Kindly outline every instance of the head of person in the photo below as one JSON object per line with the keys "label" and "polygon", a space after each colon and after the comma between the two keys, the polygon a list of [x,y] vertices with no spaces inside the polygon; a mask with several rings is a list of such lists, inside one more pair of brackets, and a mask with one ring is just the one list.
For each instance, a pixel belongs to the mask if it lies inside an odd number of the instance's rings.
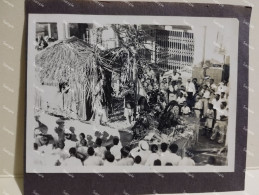
{"label": "head of person", "polygon": [[213,104],[209,103],[208,106],[209,109],[213,109]]}
{"label": "head of person", "polygon": [[87,140],[90,141],[94,138],[90,135],[87,135]]}
{"label": "head of person", "polygon": [[176,81],[172,81],[171,84],[173,86],[177,85],[176,84]]}
{"label": "head of person", "polygon": [[93,147],[89,147],[87,151],[87,152],[89,156],[93,156],[95,153],[94,148]]}
{"label": "head of person", "polygon": [[161,161],[158,159],[157,158],[154,162],[154,166],[161,166]]}
{"label": "head of person", "polygon": [[203,85],[203,89],[206,90],[207,90],[208,86],[207,85]]}
{"label": "head of person", "polygon": [[102,139],[100,138],[96,138],[96,139],[95,143],[97,147],[100,147],[102,144]]}
{"label": "head of person", "polygon": [[128,157],[130,150],[131,149],[127,146],[123,146],[125,147],[122,147],[120,151],[121,151],[121,155],[123,159],[124,158]]}
{"label": "head of person", "polygon": [[215,99],[218,100],[220,99],[220,96],[217,92],[215,95]]}
{"label": "head of person", "polygon": [[134,158],[134,163],[136,164],[140,164],[142,159],[139,155]]}
{"label": "head of person", "polygon": [[109,137],[109,133],[106,131],[103,132],[103,137],[105,138]]}
{"label": "head of person", "polygon": [[164,152],[168,149],[168,144],[163,142],[161,145],[161,151]]}
{"label": "head of person", "polygon": [[95,135],[96,137],[100,137],[101,136],[101,132],[99,131],[95,131]]}
{"label": "head of person", "polygon": [[75,156],[76,154],[76,149],[77,148],[73,147],[69,149],[69,152],[70,156]]}
{"label": "head of person", "polygon": [[222,109],[226,108],[227,104],[226,102],[221,102],[220,107]]}
{"label": "head of person", "polygon": [[69,127],[70,132],[74,134],[75,132],[75,128],[71,126],[70,129]]}
{"label": "head of person", "polygon": [[114,145],[118,145],[119,143],[119,138],[117,136],[113,138],[113,143]]}
{"label": "head of person", "polygon": [[225,94],[225,92],[221,92],[221,98],[224,98]]}
{"label": "head of person", "polygon": [[112,152],[106,152],[105,154],[105,158],[107,161],[112,163],[113,161],[114,163],[115,158],[113,154],[110,153]]}
{"label": "head of person", "polygon": [[176,153],[178,150],[178,145],[176,144],[171,144],[169,147],[169,148],[172,153]]}
{"label": "head of person", "polygon": [[163,78],[162,83],[167,83],[167,79],[165,78]]}
{"label": "head of person", "polygon": [[63,128],[64,126],[64,121],[62,119],[58,119],[56,122],[60,128]]}
{"label": "head of person", "polygon": [[225,79],[223,82],[224,86],[227,86],[228,83]]}
{"label": "head of person", "polygon": [[158,150],[158,146],[156,144],[152,144],[151,147],[151,151],[152,153],[156,153]]}
{"label": "head of person", "polygon": [[87,141],[84,139],[81,140],[81,145],[83,146],[87,146]]}
{"label": "head of person", "polygon": [[84,133],[80,133],[79,136],[80,140],[86,139],[85,138],[85,134]]}
{"label": "head of person", "polygon": [[182,99],[183,96],[183,93],[181,92],[180,91],[179,95]]}
{"label": "head of person", "polygon": [[193,83],[197,83],[197,78],[193,78],[192,81]]}
{"label": "head of person", "polygon": [[176,75],[177,71],[175,70],[173,70],[173,75]]}
{"label": "head of person", "polygon": [[212,156],[211,155],[208,159],[208,164],[211,165],[216,165],[216,158]]}

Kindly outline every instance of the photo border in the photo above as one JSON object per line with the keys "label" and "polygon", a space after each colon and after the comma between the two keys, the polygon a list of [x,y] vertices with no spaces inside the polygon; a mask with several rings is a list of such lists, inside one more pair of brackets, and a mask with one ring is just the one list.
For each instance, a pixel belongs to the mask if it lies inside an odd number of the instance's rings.
{"label": "photo border", "polygon": [[[66,173],[37,173],[26,173],[26,151],[24,157],[24,194],[30,194],[34,192],[40,194],[58,194],[62,193],[73,194],[121,194],[174,193],[204,192],[237,191],[244,189],[245,170],[246,160],[247,130],[248,112],[248,89],[243,86],[248,86],[249,42],[249,26],[246,24],[250,22],[251,7],[226,5],[185,3],[151,2],[108,2],[96,1],[90,2],[84,1],[77,1],[73,2],[73,6],[67,4],[66,1],[48,1],[26,0],[26,22],[28,30],[28,14],[32,13],[59,14],[78,14],[101,15],[129,15],[162,16],[204,17],[214,17],[235,18],[239,20],[238,61],[237,103],[235,153],[235,172],[193,173],[186,172],[182,173],[130,173],[126,171],[123,173]],[[26,147],[26,130],[25,132],[25,149]],[[74,187],[79,184],[78,188]]]}

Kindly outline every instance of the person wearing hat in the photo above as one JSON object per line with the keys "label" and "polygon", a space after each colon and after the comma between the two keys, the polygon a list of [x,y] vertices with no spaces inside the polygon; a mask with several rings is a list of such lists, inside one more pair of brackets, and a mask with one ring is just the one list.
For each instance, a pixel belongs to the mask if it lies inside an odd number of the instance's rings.
{"label": "person wearing hat", "polygon": [[151,153],[149,149],[149,145],[146,141],[142,140],[141,140],[136,148],[133,148],[130,153],[133,158],[137,158],[135,157],[139,156],[141,157],[141,161],[140,163],[141,165],[145,165],[146,162],[148,158]]}
{"label": "person wearing hat", "polygon": [[58,127],[55,127],[54,131],[57,133],[58,137],[58,142],[64,142],[65,140],[65,134],[64,121],[62,119],[58,119],[56,122],[58,125]]}

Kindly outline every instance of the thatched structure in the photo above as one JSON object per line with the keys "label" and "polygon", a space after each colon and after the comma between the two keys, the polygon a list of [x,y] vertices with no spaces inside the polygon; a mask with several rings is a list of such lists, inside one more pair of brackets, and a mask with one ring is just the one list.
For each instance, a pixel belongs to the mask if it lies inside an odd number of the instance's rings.
{"label": "thatched structure", "polygon": [[57,42],[43,50],[39,52],[36,56],[36,67],[40,77],[41,82],[46,83],[52,85],[56,85],[61,82],[78,83],[86,85],[89,85],[89,78],[95,75],[96,70],[96,66],[93,48],[89,45],[83,41],[75,37],[73,37],[68,39]]}
{"label": "thatched structure", "polygon": [[[35,60],[36,64],[36,71],[40,80],[41,84],[47,85],[58,86],[58,84],[63,82],[67,82],[72,90],[69,95],[65,95],[66,105],[62,108],[67,111],[75,113],[81,119],[86,120],[86,112],[85,107],[86,99],[91,92],[95,85],[97,81],[98,73],[98,67],[96,64],[96,59],[94,49],[93,47],[81,40],[75,37],[73,37],[68,39],[57,42],[43,50],[38,53]],[[72,109],[72,103],[76,104]]]}

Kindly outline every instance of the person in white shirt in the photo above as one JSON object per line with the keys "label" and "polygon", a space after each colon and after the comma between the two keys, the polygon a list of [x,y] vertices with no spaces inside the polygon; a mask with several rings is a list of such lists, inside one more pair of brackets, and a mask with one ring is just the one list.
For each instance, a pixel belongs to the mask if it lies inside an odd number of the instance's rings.
{"label": "person in white shirt", "polygon": [[121,156],[122,158],[117,162],[117,166],[132,166],[134,164],[134,160],[130,157],[129,158],[130,148],[126,146],[122,148],[121,151]]}
{"label": "person in white shirt", "polygon": [[221,99],[220,101],[220,96],[217,92],[215,95],[215,97],[211,102],[213,105],[213,107],[216,111],[217,113],[217,109],[218,111],[220,109]]}
{"label": "person in white shirt", "polygon": [[190,80],[192,79],[188,79],[186,85],[187,99],[187,103],[190,108],[192,108],[194,105],[194,98],[193,98],[196,92],[196,89],[194,83]]}
{"label": "person in white shirt", "polygon": [[176,84],[176,81],[172,81],[170,86],[169,87],[169,102],[173,100],[176,100],[177,99],[176,94],[175,88],[174,88]]}
{"label": "person in white shirt", "polygon": [[95,151],[95,155],[101,157],[103,159],[104,159],[105,151],[106,153],[106,148],[102,146],[102,139],[101,138],[97,138],[95,144],[96,144],[96,148],[94,149]]}
{"label": "person in white shirt", "polygon": [[180,92],[179,96],[176,101],[178,101],[176,102],[180,105],[183,105],[184,101],[186,101],[186,98],[184,97],[182,92]]}
{"label": "person in white shirt", "polygon": [[214,79],[210,79],[209,88],[215,92],[217,92],[217,88],[218,88],[214,82]]}
{"label": "person in white shirt", "polygon": [[171,144],[169,147],[169,151],[168,148],[168,144],[164,143],[162,143],[161,146],[161,151],[162,151],[160,155],[161,163],[162,161],[162,166],[164,166],[169,163],[170,163],[174,166],[177,166],[179,162],[181,159],[182,158],[175,153],[178,151],[178,145],[174,144]]}
{"label": "person in white shirt", "polygon": [[152,152],[149,156],[145,164],[147,166],[154,166],[154,161],[161,158],[160,157],[158,154],[158,146],[156,144],[152,144],[154,145],[151,145],[151,152]]}
{"label": "person in white shirt", "polygon": [[201,113],[203,106],[200,96],[196,96],[196,102],[194,107],[194,111],[196,118],[200,118],[201,117]]}
{"label": "person in white shirt", "polygon": [[116,135],[113,139],[113,145],[110,149],[111,154],[113,154],[115,158],[115,160],[119,160],[121,158],[121,154],[120,149],[121,151],[122,146],[120,142],[118,137]]}
{"label": "person in white shirt", "polygon": [[217,112],[216,118],[216,122],[213,129],[213,134],[212,134],[210,139],[213,140],[215,140],[218,133],[219,133],[219,137],[218,142],[220,144],[224,142],[225,136],[227,132],[228,114],[228,112],[226,108],[226,102],[222,102],[220,106],[220,108]]}
{"label": "person in white shirt", "polygon": [[179,161],[178,165],[181,166],[195,166],[195,162],[192,158],[193,154],[189,151],[186,151],[184,148],[183,156],[182,156],[183,158]]}
{"label": "person in white shirt", "polygon": [[103,165],[103,161],[101,157],[97,156],[95,156],[95,152],[93,147],[89,147],[88,150],[88,157],[84,162],[84,166],[99,166]]}
{"label": "person in white shirt", "polygon": [[227,81],[222,81],[224,82],[219,83],[218,90],[217,92],[219,93],[223,92],[227,93],[228,91]]}
{"label": "person in white shirt", "polygon": [[172,76],[172,81],[177,81],[181,75],[180,73],[179,73],[175,70],[174,69]]}
{"label": "person in white shirt", "polygon": [[72,157],[65,159],[62,163],[61,161],[61,166],[72,167],[81,167],[82,165],[81,161],[78,159],[74,157]]}
{"label": "person in white shirt", "polygon": [[103,166],[115,166],[116,164],[115,158],[114,155],[112,155],[108,150],[105,154],[105,158]]}
{"label": "person in white shirt", "polygon": [[182,157],[184,158],[179,161],[179,166],[195,166],[195,161],[192,159],[188,157]]}
{"label": "person in white shirt", "polygon": [[227,100],[225,92],[221,92],[220,97],[220,101],[223,102],[227,102]]}
{"label": "person in white shirt", "polygon": [[203,113],[205,113],[207,111],[208,107],[208,105],[210,97],[210,91],[208,90],[208,86],[206,85],[204,85],[202,90],[201,91],[202,96],[203,108]]}
{"label": "person in white shirt", "polygon": [[183,106],[181,109],[182,116],[183,115],[188,115],[192,112],[191,111],[189,107],[188,105],[187,107],[187,103],[188,102],[184,101]]}

